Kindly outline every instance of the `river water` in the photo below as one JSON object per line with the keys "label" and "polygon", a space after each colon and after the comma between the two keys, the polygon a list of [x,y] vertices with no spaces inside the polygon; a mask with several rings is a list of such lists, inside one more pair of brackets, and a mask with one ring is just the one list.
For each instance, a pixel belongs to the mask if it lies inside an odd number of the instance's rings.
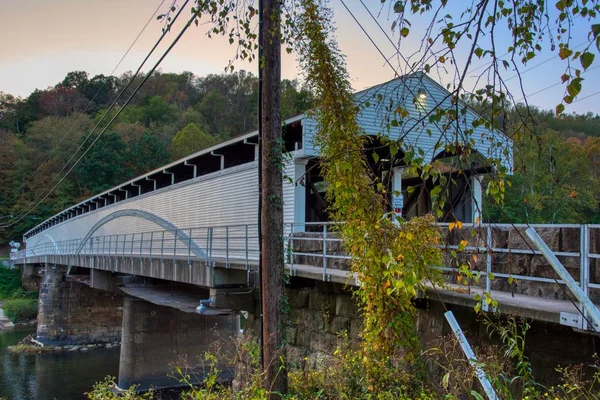
{"label": "river water", "polygon": [[26,336],[35,333],[34,328],[0,331],[0,397],[9,400],[76,400],[85,399],[84,393],[91,390],[93,384],[108,375],[114,376],[118,375],[119,359],[119,348],[105,349],[95,349],[85,352],[78,351],[36,354],[15,354],[7,352],[7,347],[16,344]]}

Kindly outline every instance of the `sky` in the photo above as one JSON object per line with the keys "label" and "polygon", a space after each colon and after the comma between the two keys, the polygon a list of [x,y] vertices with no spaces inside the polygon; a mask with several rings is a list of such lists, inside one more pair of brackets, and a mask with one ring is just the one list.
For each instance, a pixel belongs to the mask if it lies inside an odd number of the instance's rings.
{"label": "sky", "polygon": [[[69,71],[85,70],[92,76],[99,74],[109,75],[161,2],[156,0],[0,0],[3,12],[3,22],[0,26],[0,91],[25,97],[35,89],[44,89],[61,81]],[[342,5],[341,0],[331,0],[339,47],[345,55],[353,89],[359,90],[391,79],[395,76],[393,71]],[[190,71],[199,76],[223,72],[235,50],[222,38],[208,39],[202,27],[191,27],[161,65],[163,72]],[[532,70],[523,73],[523,89],[530,103],[545,109],[553,109],[563,96],[565,86],[559,85],[545,89],[560,81],[565,65],[548,50],[541,54],[530,64],[523,68]],[[115,73],[135,70],[161,33],[162,23],[153,19]],[[579,101],[566,107],[567,112],[600,113],[600,95],[594,95],[600,89],[600,68],[584,74],[584,86]],[[386,56],[393,57],[395,50],[358,0],[344,0],[347,5]],[[412,17],[412,34],[400,42],[401,54],[413,54],[418,48],[427,22],[426,17]],[[389,32],[394,16],[389,13],[387,8],[381,9],[380,0],[364,0]],[[295,78],[301,76],[295,57],[284,53],[282,67],[282,78]],[[572,31],[572,44],[585,43],[589,23],[582,21]],[[454,0],[446,12],[458,15],[464,10],[466,0]],[[431,75],[442,84],[451,82],[451,71],[437,71]],[[496,34],[498,47],[508,47],[508,36],[504,31]],[[178,23],[160,48],[164,50],[181,28]],[[256,73],[257,65],[239,61],[236,66]],[[521,91],[518,79],[510,79],[509,88],[515,92]],[[469,90],[476,86],[475,78],[467,78],[465,88]],[[471,69],[477,72],[483,61],[475,59]],[[172,0],[165,0],[160,11],[165,12]],[[467,59],[465,49],[458,49],[458,54],[463,56],[462,62]],[[148,65],[152,65],[162,51],[158,51]],[[515,72],[506,71],[504,77],[509,79]],[[397,33],[392,36],[392,40],[398,41]],[[398,62],[397,57],[390,60],[394,64]],[[596,60],[600,66],[600,54]]]}

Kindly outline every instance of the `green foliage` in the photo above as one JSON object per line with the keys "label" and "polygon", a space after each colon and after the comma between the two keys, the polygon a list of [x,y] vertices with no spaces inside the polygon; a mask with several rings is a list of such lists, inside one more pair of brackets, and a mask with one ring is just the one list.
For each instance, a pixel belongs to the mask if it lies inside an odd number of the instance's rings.
{"label": "green foliage", "polygon": [[549,130],[535,136],[525,134],[516,138],[514,150],[515,174],[507,179],[509,184],[506,190],[505,200],[501,205],[493,202],[484,208],[485,218],[495,221],[519,223],[592,223],[597,210],[600,192],[597,188],[599,172],[597,160],[599,148],[596,138],[588,138],[584,141],[574,138],[567,139],[555,132]]}
{"label": "green foliage", "polygon": [[[55,213],[96,193],[132,177],[159,167],[182,155],[170,155],[169,150],[176,134],[192,123],[204,133],[201,145],[189,144],[183,152],[192,152],[206,145],[241,134],[256,128],[257,112],[256,101],[258,80],[255,75],[242,70],[234,73],[216,74],[198,77],[189,72],[177,73],[155,72],[115,122],[84,158],[82,162],[34,212],[10,228],[0,231],[0,240],[4,242],[18,239],[24,232]],[[94,134],[86,142],[84,150],[117,111],[118,107],[107,114],[108,107],[120,89],[125,86],[132,74],[126,73],[119,77],[91,76],[86,71],[72,71],[54,87],[42,91],[37,90],[25,99],[0,92],[0,145],[4,154],[0,159],[0,216],[5,224],[12,214],[16,216],[30,208],[75,152],[87,134],[98,124]],[[284,119],[311,107],[310,92],[294,81],[284,81]],[[54,148],[54,153],[40,169],[31,181],[27,181]],[[132,92],[128,88],[125,97]]]}
{"label": "green foliage", "polygon": [[172,141],[171,150],[172,156],[177,159],[209,147],[215,144],[215,139],[211,136],[202,131],[193,123],[189,123],[175,135]]}
{"label": "green foliage", "polygon": [[7,317],[13,322],[23,322],[32,320],[37,317],[37,311],[38,303],[37,299],[10,299],[4,301],[2,307]]}
{"label": "green foliage", "polygon": [[145,394],[138,394],[136,391],[136,386],[132,386],[126,390],[120,390],[115,382],[116,378],[108,375],[104,380],[94,384],[92,391],[85,394],[87,399],[92,400],[141,400],[145,399],[149,400],[154,398],[154,393],[151,391]]}
{"label": "green foliage", "polygon": [[94,151],[89,153],[82,161],[77,170],[77,174],[81,182],[93,193],[98,193],[108,189],[130,178],[132,174],[124,168],[127,161],[127,148],[117,133],[108,131],[94,144]]}
{"label": "green foliage", "polygon": [[0,265],[0,299],[6,299],[12,297],[14,293],[15,293],[21,290],[21,271],[18,269],[10,269]]}
{"label": "green foliage", "polygon": [[345,66],[334,42],[328,38],[330,12],[319,2],[305,0],[301,28],[304,37],[301,48],[301,61],[305,71],[307,84],[312,90],[319,108],[315,116],[317,123],[317,140],[322,156],[321,168],[324,180],[328,182],[327,197],[331,204],[332,220],[345,222],[338,228],[352,259],[352,270],[358,274],[360,285],[355,295],[362,310],[364,325],[362,348],[364,353],[362,358],[367,378],[374,391],[385,391],[395,385],[395,374],[390,374],[392,364],[407,369],[412,368],[418,348],[415,326],[415,310],[410,301],[427,281],[436,280],[427,270],[427,266],[440,264],[441,252],[431,244],[439,243],[439,233],[434,226],[434,218],[430,216],[404,221],[392,221],[384,211],[386,196],[385,190],[374,182],[364,155],[365,137],[357,122],[358,109],[351,91]]}

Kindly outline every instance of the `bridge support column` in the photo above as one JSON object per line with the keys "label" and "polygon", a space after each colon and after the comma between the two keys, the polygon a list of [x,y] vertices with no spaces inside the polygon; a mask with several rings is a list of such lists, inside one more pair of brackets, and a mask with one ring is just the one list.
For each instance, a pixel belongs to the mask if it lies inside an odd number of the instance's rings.
{"label": "bridge support column", "polygon": [[122,306],[122,297],[113,293],[92,289],[83,283],[72,281],[66,281],[66,267],[55,267],[47,266],[46,271],[41,283],[38,307],[37,339],[43,343],[53,345],[104,343],[119,341],[121,336]]}
{"label": "bridge support column", "polygon": [[[239,319],[238,315],[210,316],[183,312],[172,308],[160,306],[132,297],[126,297],[124,303],[122,340],[118,383],[120,388],[128,388],[132,385],[138,385],[139,391],[153,387],[160,388],[181,386],[179,380],[168,376],[174,369],[174,365],[184,368],[187,357],[188,364],[194,366],[198,364],[198,357],[211,350],[211,345],[221,340],[226,342],[239,331]],[[203,380],[203,371],[195,370],[191,375],[194,380],[199,381]]]}

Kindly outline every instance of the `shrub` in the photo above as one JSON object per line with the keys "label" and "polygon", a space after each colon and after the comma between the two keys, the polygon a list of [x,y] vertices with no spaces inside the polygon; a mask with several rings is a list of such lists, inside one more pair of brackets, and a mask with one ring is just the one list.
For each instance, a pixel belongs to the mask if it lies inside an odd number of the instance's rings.
{"label": "shrub", "polygon": [[11,297],[13,293],[21,288],[21,271],[18,269],[11,269],[0,265],[0,299],[5,299]]}
{"label": "shrub", "polygon": [[9,299],[4,302],[2,307],[7,317],[13,322],[22,322],[31,320],[37,318],[37,309],[38,307],[37,300],[33,299]]}

